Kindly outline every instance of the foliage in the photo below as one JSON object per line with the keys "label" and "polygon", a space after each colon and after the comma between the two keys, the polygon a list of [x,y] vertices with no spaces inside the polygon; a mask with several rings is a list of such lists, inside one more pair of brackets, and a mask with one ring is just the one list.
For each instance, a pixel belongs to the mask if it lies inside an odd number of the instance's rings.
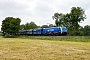
{"label": "foliage", "polygon": [[42,25],[41,28],[48,28],[50,26],[46,25]]}
{"label": "foliage", "polygon": [[55,21],[56,26],[61,26],[63,22],[62,19],[64,15],[65,14],[60,13],[59,15],[59,13],[55,13],[54,16],[51,17],[56,20]]}
{"label": "foliage", "polygon": [[28,22],[24,25],[23,23],[20,27],[20,29],[23,30],[24,29],[25,30],[37,28],[39,27],[32,21],[29,23]]}
{"label": "foliage", "polygon": [[30,27],[32,28],[29,29],[39,28],[38,27],[35,23],[31,21],[30,23]]}
{"label": "foliage", "polygon": [[55,13],[53,17],[54,20],[55,18],[55,22],[56,26],[65,26],[69,29],[68,30],[69,35],[77,35],[80,25],[79,24],[82,20],[83,22],[85,18],[86,20],[86,17],[84,9],[83,9],[80,7],[72,7],[71,10],[71,12],[66,14],[59,13]]}
{"label": "foliage", "polygon": [[54,25],[52,24],[48,24],[50,25],[42,25],[41,28],[45,28],[54,27]]}
{"label": "foliage", "polygon": [[54,25],[53,24],[49,24],[49,27],[54,27]]}
{"label": "foliage", "polygon": [[21,19],[19,18],[7,17],[6,16],[5,20],[2,21],[2,26],[1,24],[2,28],[1,29],[3,32],[4,37],[6,34],[10,35],[14,35],[15,34],[19,31],[20,27],[20,25]]}
{"label": "foliage", "polygon": [[88,25],[87,24],[84,28],[84,32],[83,30],[85,36],[90,36],[90,26]]}

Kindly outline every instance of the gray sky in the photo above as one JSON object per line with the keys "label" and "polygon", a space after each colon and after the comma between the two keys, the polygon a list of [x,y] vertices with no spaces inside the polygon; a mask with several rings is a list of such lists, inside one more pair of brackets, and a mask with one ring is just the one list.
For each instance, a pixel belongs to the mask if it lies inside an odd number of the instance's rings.
{"label": "gray sky", "polygon": [[21,24],[25,24],[26,22],[30,22],[32,21],[36,23],[36,24],[42,26],[40,25],[44,25],[48,23],[54,24],[54,20],[52,19],[52,15],[53,17],[54,13],[58,12],[59,13],[63,13],[65,14],[70,12],[71,8],[72,7],[76,7],[78,6],[84,9],[85,9],[85,13],[87,17],[87,19],[79,25],[82,25],[80,26],[90,25],[90,20],[89,22],[90,18],[90,0],[0,0],[0,25],[2,24],[2,20],[3,20],[7,17],[16,17],[14,18],[18,17],[21,18],[22,22],[21,20]]}

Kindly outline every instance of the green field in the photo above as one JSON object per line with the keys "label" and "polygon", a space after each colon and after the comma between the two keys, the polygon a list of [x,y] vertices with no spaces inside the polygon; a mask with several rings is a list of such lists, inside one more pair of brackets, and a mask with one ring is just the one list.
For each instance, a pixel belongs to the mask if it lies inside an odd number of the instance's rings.
{"label": "green field", "polygon": [[[65,39],[68,40],[66,39],[68,38],[64,38],[64,41],[54,40],[48,40],[34,39],[34,38],[32,39],[28,38],[30,39],[26,38],[28,39],[22,38],[24,39],[20,38],[4,38],[0,36],[0,60],[90,60],[90,42],[78,42],[70,41],[65,41]],[[80,39],[79,37],[79,39],[77,38],[79,41]]]}

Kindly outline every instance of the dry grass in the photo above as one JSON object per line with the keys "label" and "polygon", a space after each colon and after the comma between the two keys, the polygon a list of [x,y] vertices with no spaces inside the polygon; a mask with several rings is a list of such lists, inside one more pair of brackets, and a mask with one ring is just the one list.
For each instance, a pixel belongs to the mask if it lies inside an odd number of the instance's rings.
{"label": "dry grass", "polygon": [[56,41],[40,40],[34,40],[28,39],[12,38],[4,38],[0,37],[0,60],[90,60],[90,42],[84,43],[86,42],[72,42],[60,41]]}

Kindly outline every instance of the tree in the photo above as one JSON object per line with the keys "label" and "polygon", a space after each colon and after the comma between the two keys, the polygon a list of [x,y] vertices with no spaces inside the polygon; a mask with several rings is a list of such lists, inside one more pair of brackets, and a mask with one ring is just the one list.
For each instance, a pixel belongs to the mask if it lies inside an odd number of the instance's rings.
{"label": "tree", "polygon": [[21,30],[25,30],[37,28],[40,26],[37,26],[32,20],[29,24],[28,22],[25,24],[23,24],[20,26]]}
{"label": "tree", "polygon": [[42,28],[48,28],[48,25],[42,25],[41,29]]}
{"label": "tree", "polygon": [[54,25],[53,24],[49,24],[49,27],[54,27]]}
{"label": "tree", "polygon": [[2,21],[2,23],[1,27],[2,25],[1,29],[3,32],[4,37],[6,35],[4,34],[8,34],[12,35],[13,33],[13,35],[17,33],[18,32],[20,28],[20,24],[21,20],[20,18],[7,17],[6,16],[5,20]]}
{"label": "tree", "polygon": [[90,36],[90,26],[88,25],[87,24],[84,28],[84,36]]}
{"label": "tree", "polygon": [[55,22],[56,26],[61,26],[63,21],[62,19],[64,15],[65,14],[60,13],[59,15],[59,13],[55,13],[53,17],[52,15],[53,21],[55,18]]}
{"label": "tree", "polygon": [[21,25],[20,26],[20,30],[24,30],[25,29],[25,25],[23,24]]}
{"label": "tree", "polygon": [[73,26],[74,26],[75,29],[78,29],[79,28],[79,24],[82,20],[83,22],[85,18],[86,19],[85,11],[80,7],[72,7],[71,9],[70,18],[71,16],[70,21],[71,21]]}
{"label": "tree", "polygon": [[34,29],[39,27],[32,21],[29,23],[30,29]]}
{"label": "tree", "polygon": [[69,27],[70,31],[74,31],[70,33],[74,35],[77,35],[75,34],[79,29],[80,25],[79,24],[82,20],[83,22],[85,18],[86,20],[86,17],[84,9],[83,9],[80,7],[73,7],[72,6],[71,11],[68,17],[69,23],[71,23],[71,26]]}
{"label": "tree", "polygon": [[79,36],[84,36],[84,29],[81,25],[79,28]]}
{"label": "tree", "polygon": [[30,23],[27,22],[25,25],[25,30],[31,29],[30,28]]}
{"label": "tree", "polygon": [[63,13],[58,14],[60,13],[55,13],[53,17],[54,20],[55,18],[55,24],[58,26],[62,26],[62,25],[67,27],[68,29],[69,35],[77,35],[75,34],[79,29],[80,25],[79,24],[82,20],[83,22],[85,18],[86,20],[86,17],[84,9],[83,9],[80,7],[72,7],[71,10],[71,12],[66,14],[61,14]]}

